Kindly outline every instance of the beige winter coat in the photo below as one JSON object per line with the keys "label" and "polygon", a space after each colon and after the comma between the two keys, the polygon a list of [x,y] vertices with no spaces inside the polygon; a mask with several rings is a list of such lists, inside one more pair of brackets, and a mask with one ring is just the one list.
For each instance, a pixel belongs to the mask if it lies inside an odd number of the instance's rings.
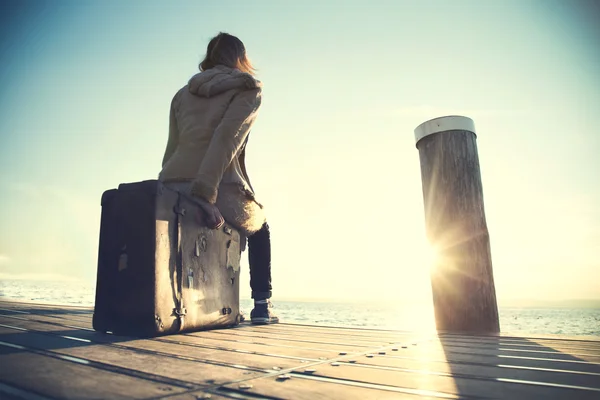
{"label": "beige winter coat", "polygon": [[186,85],[176,93],[171,103],[169,131],[169,136],[159,180],[165,182],[189,182],[189,190],[190,194],[217,205],[226,221],[249,235],[259,230],[265,220],[261,205],[257,202],[244,163],[245,147],[250,129],[256,118],[261,102],[261,83],[249,74],[220,65],[193,76]]}

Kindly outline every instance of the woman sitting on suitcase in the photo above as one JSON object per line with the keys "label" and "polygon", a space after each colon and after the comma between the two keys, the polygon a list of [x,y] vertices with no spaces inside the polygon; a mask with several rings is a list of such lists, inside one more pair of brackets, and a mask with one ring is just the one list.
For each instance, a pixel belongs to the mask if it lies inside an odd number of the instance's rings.
{"label": "woman sitting on suitcase", "polygon": [[200,72],[193,76],[186,85],[176,93],[171,103],[170,114],[169,135],[159,180],[165,182],[188,182],[186,188],[191,196],[196,199],[206,214],[208,226],[216,229],[223,225],[225,219],[248,238],[250,275],[250,283],[254,305],[251,315],[251,323],[264,324],[279,322],[271,309],[271,267],[270,234],[261,205],[256,199],[244,163],[245,149],[250,129],[256,118],[261,102],[261,82],[253,77],[253,66],[247,57],[244,45],[237,37],[221,32],[209,42],[205,59],[199,64]]}

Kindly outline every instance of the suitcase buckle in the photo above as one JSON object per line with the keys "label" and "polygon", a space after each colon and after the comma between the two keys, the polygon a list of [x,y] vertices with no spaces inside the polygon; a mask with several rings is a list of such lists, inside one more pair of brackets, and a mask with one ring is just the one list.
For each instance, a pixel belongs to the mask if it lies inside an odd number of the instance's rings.
{"label": "suitcase buckle", "polygon": [[174,314],[178,317],[182,317],[186,315],[187,312],[185,307],[180,307],[182,308],[176,308],[173,310]]}
{"label": "suitcase buckle", "polygon": [[199,257],[201,252],[206,252],[207,248],[207,240],[205,236],[201,236],[196,240],[195,245],[195,257]]}
{"label": "suitcase buckle", "polygon": [[228,315],[232,313],[232,309],[228,307],[224,307],[222,310],[223,315]]}
{"label": "suitcase buckle", "polygon": [[174,206],[173,210],[175,214],[180,214],[178,215],[185,216],[186,214],[186,209],[182,207],[178,204],[179,205]]}

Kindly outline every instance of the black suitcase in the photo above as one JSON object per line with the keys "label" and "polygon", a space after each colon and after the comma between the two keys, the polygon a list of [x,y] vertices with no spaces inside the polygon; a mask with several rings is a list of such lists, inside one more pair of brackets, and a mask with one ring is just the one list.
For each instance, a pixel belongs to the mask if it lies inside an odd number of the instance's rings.
{"label": "black suitcase", "polygon": [[167,187],[156,179],[123,185],[103,193],[95,303],[93,318],[94,330],[117,334],[148,337],[180,332],[234,326],[240,322],[239,297],[239,283],[241,247],[239,232],[226,224],[217,230],[207,228],[200,208],[191,198]]}

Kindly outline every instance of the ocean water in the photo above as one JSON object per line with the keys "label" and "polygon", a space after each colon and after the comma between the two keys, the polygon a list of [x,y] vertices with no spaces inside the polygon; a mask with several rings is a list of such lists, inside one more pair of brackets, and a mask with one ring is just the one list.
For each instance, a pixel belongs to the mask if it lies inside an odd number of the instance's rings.
{"label": "ocean water", "polygon": [[[423,331],[434,331],[433,311],[431,304],[415,303],[406,303],[398,304],[370,302],[323,302],[301,301],[279,301],[274,297],[275,310],[282,322],[336,326]],[[600,308],[536,307],[499,307],[501,332],[519,334],[543,334],[578,336],[600,336]],[[0,298],[29,302],[73,305],[94,307],[95,288],[92,284],[76,281],[53,281],[1,279],[0,284]],[[248,317],[253,306],[251,299],[241,299],[241,309]]]}

